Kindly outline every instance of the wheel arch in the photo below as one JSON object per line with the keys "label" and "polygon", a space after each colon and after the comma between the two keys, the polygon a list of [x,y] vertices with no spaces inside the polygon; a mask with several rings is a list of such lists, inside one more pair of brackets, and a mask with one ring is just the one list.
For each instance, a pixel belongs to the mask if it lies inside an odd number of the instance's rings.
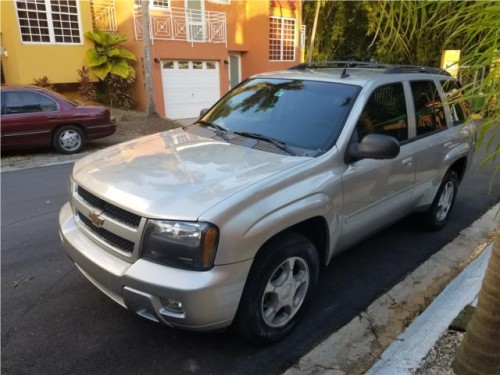
{"label": "wheel arch", "polygon": [[455,161],[449,168],[449,170],[454,170],[458,176],[458,180],[459,184],[461,183],[465,175],[465,174],[467,167],[467,157],[463,157]]}
{"label": "wheel arch", "polygon": [[[303,228],[311,228],[315,222],[313,217],[311,221],[307,220],[277,233],[263,244],[256,255],[247,277],[233,322],[236,331],[248,340],[258,344],[269,344],[280,340],[292,330],[303,316],[316,287],[321,266],[320,259],[315,254],[318,250],[303,241],[308,238],[303,233],[308,232]],[[291,309],[292,315],[281,325],[272,325],[264,317],[265,294],[274,294],[274,292],[267,292],[267,285],[281,266],[283,260],[287,260],[297,256],[302,257],[299,263],[308,263],[309,267],[303,269],[309,275],[305,279],[306,286],[301,293],[302,297],[297,309]],[[295,302],[295,292],[301,288],[294,289],[288,285],[286,294],[293,292],[293,298]],[[263,251],[265,247],[269,248],[278,247],[273,251]],[[296,262],[294,266],[289,268],[289,272],[284,275],[294,272]],[[287,304],[281,305],[277,302],[278,307],[275,313]],[[285,294],[284,301],[288,301],[289,296]]]}
{"label": "wheel arch", "polygon": [[329,231],[327,222],[325,218],[320,216],[315,216],[286,228],[275,234],[270,238],[260,247],[255,256],[256,257],[266,248],[268,244],[276,240],[280,237],[285,236],[289,233],[297,233],[302,235],[308,239],[314,246],[317,252],[321,264],[326,264],[328,259],[328,251],[330,239],[329,238]]}

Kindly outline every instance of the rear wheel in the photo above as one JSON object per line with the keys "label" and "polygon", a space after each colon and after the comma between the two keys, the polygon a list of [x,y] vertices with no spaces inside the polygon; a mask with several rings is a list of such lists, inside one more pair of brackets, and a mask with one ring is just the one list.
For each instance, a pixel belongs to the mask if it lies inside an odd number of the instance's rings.
{"label": "rear wheel", "polygon": [[85,136],[83,132],[79,127],[72,125],[68,125],[60,128],[54,133],[53,142],[53,146],[57,152],[65,154],[70,154],[77,153],[83,150],[85,143]]}
{"label": "rear wheel", "polygon": [[304,236],[294,233],[288,233],[273,240],[262,249],[255,259],[246,284],[235,321],[235,327],[242,336],[251,341],[258,343],[270,343],[280,340],[292,330],[303,315],[305,311],[317,281],[319,268],[318,254],[312,243]]}
{"label": "rear wheel", "polygon": [[424,214],[424,223],[427,228],[431,230],[435,230],[439,229],[446,224],[447,221],[455,200],[458,189],[458,176],[454,170],[449,170],[446,174],[439,188],[435,198],[430,208]]}

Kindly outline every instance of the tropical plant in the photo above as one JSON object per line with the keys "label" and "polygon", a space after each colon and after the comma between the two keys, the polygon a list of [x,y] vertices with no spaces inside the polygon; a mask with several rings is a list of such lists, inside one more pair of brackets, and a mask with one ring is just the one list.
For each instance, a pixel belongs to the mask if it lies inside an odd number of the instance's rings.
{"label": "tropical plant", "polygon": [[41,78],[35,79],[34,77],[34,84],[37,86],[41,87],[55,91],[55,86],[51,83],[50,82],[47,76],[42,76]]}
{"label": "tropical plant", "polygon": [[478,303],[472,318],[468,325],[464,339],[459,347],[453,364],[453,368],[457,374],[461,375],[478,374],[483,375],[490,374],[492,375],[500,373],[500,259],[500,230],[497,230],[491,256],[478,299]]}
{"label": "tropical plant", "polygon": [[105,79],[106,85],[108,92],[108,97],[109,103],[112,107],[116,107],[126,109],[130,109],[134,107],[134,100],[132,92],[132,85],[134,81],[135,76],[131,75],[125,79],[119,76],[111,74]]}
{"label": "tropical plant", "polygon": [[129,64],[130,61],[135,61],[136,57],[133,53],[121,47],[119,44],[129,39],[126,35],[114,35],[108,32],[98,30],[85,32],[85,36],[95,42],[95,47],[88,50],[85,54],[85,63],[90,67],[92,71],[99,79],[104,80],[110,73],[126,79],[132,74],[133,69]]}
{"label": "tropical plant", "polygon": [[79,76],[79,84],[78,93],[85,99],[90,101],[95,100],[96,96],[96,91],[93,83],[90,78],[90,72],[89,68],[84,65],[80,69],[76,69]]}
{"label": "tropical plant", "polygon": [[129,51],[121,47],[119,44],[129,39],[126,35],[116,35],[100,30],[85,32],[86,37],[94,41],[95,47],[88,50],[85,55],[85,62],[100,81],[96,95],[97,99],[103,103],[127,109],[132,108],[134,104],[132,89],[132,84],[135,79],[135,70],[128,64],[136,60],[135,55]]}
{"label": "tropical plant", "polygon": [[[485,146],[484,164],[496,161],[500,154],[500,145],[496,130],[500,125],[500,103],[497,99],[500,89],[500,4],[494,1],[474,2],[429,2],[425,1],[411,2],[398,2],[384,1],[381,15],[376,30],[377,34],[385,41],[384,47],[389,51],[393,48],[401,48],[405,51],[411,51],[410,44],[424,34],[434,34],[443,40],[443,46],[449,45],[457,41],[461,41],[462,57],[458,64],[478,69],[485,65],[489,67],[489,73],[480,85],[469,84],[465,87],[469,93],[464,98],[473,100],[482,97],[481,112],[490,114],[479,127],[478,147]],[[500,374],[500,229],[498,228],[492,253],[483,282],[476,310],[468,326],[465,337],[458,350],[453,365],[455,372],[460,375],[479,374]],[[497,163],[492,179],[496,178],[500,168]]]}
{"label": "tropical plant", "polygon": [[315,61],[336,60],[369,60],[375,57],[375,48],[369,49],[371,38],[367,37],[369,30],[373,30],[375,23],[374,13],[378,3],[354,1],[305,1],[304,6],[304,22],[307,26],[307,30],[312,30],[308,36],[309,41],[307,55]]}
{"label": "tropical plant", "polygon": [[[453,30],[445,28],[428,33],[428,26],[426,22],[448,17],[455,12],[456,2],[445,2],[439,6],[442,13],[424,14],[415,14],[415,19],[410,22],[422,32],[415,32],[407,29],[406,17],[403,12],[407,5],[403,2],[367,1],[304,1],[304,22],[307,26],[307,30],[312,30],[307,37],[309,41],[308,56],[312,54],[315,61],[334,60],[360,60],[364,61],[373,60],[383,63],[416,64],[425,65],[438,65],[441,57],[441,49],[446,48],[451,49],[462,44],[459,35],[449,38]],[[399,33],[387,32],[388,28],[382,22],[391,11],[390,17],[397,17]],[[321,5],[321,12],[315,13]],[[315,33],[315,21],[318,25]],[[429,9],[434,6],[430,4]]]}
{"label": "tropical plant", "polygon": [[[419,38],[415,34],[430,33],[439,35],[442,40],[442,46],[439,50],[453,46],[452,41],[461,40],[462,57],[459,62],[459,66],[466,66],[470,69],[479,70],[487,65],[489,73],[484,77],[481,83],[471,82],[465,85],[464,90],[467,94],[464,98],[473,101],[480,102],[479,111],[490,115],[479,127],[478,144],[486,147],[486,156],[482,164],[491,162],[500,156],[500,142],[493,130],[500,125],[500,102],[497,98],[500,88],[500,4],[494,1],[474,2],[429,2],[425,1],[405,2],[384,1],[381,15],[376,29],[380,39],[384,40],[383,46],[390,52],[392,48],[409,50],[411,42]],[[423,61],[416,59],[411,62],[418,65],[425,65]],[[495,168],[495,177],[500,171],[500,165]]]}

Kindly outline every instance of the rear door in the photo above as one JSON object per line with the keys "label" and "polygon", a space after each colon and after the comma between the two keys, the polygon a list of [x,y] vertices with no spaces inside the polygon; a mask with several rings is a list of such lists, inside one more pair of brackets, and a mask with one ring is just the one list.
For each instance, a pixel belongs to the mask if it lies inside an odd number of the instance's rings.
{"label": "rear door", "polygon": [[58,104],[54,101],[46,96],[41,94],[29,91],[19,91],[2,91],[2,111],[1,132],[2,146],[8,148],[13,148],[25,146],[47,146],[51,144],[51,132],[53,127],[57,124],[58,118]]}
{"label": "rear door", "polygon": [[454,132],[449,125],[446,113],[444,109],[443,99],[434,80],[430,79],[424,80],[413,80],[409,82],[412,94],[412,100],[414,111],[415,132],[416,132],[413,142],[416,148],[416,177],[414,195],[416,199],[433,196],[440,184],[448,165],[447,158],[450,149],[454,147],[453,136],[454,138]]}

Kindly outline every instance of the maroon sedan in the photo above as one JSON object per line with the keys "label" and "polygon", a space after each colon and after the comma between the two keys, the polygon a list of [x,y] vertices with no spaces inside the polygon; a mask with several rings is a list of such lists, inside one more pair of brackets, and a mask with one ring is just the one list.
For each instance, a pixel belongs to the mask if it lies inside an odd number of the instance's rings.
{"label": "maroon sedan", "polygon": [[57,151],[64,154],[78,153],[84,148],[86,141],[111,135],[115,132],[116,126],[111,118],[109,109],[103,107],[78,105],[58,93],[36,86],[2,86],[1,91],[1,144],[2,150],[7,150],[45,146],[51,146]]}

